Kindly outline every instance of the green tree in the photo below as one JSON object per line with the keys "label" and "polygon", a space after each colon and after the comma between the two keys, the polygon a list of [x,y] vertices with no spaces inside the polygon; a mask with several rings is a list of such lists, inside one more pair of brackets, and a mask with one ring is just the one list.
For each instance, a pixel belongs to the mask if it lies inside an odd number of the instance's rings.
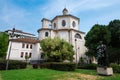
{"label": "green tree", "polygon": [[119,48],[110,47],[108,48],[109,60],[110,63],[115,63],[120,64],[120,49]]}
{"label": "green tree", "polygon": [[47,38],[41,41],[40,43],[43,53],[42,54],[47,61],[60,62],[65,60],[69,60],[72,61],[73,59],[74,52],[73,47],[73,46],[64,40],[57,37],[56,37],[52,39],[51,38]]}
{"label": "green tree", "polygon": [[[120,20],[114,20],[110,22],[107,28],[108,28],[108,29],[111,33],[111,39],[108,51],[109,55],[109,60],[111,63],[115,63],[120,64]],[[113,59],[113,57],[114,57],[114,58]]]}
{"label": "green tree", "polygon": [[0,57],[5,57],[7,52],[8,46],[8,39],[9,37],[7,36],[9,35],[4,32],[0,32]]}
{"label": "green tree", "polygon": [[30,57],[30,55],[29,57],[27,53],[25,56],[26,63],[28,63],[28,61]]}
{"label": "green tree", "polygon": [[111,40],[110,44],[111,46],[116,48],[120,48],[120,20],[114,20],[110,22],[108,26],[108,29],[111,33]]}
{"label": "green tree", "polygon": [[88,49],[88,52],[87,50],[86,55],[91,57],[95,56],[96,58],[96,49],[98,45],[99,41],[103,41],[104,43],[104,44],[108,45],[110,41],[110,37],[111,37],[110,33],[105,25],[103,25],[95,24],[87,34],[85,38],[86,42],[85,41],[85,45]]}

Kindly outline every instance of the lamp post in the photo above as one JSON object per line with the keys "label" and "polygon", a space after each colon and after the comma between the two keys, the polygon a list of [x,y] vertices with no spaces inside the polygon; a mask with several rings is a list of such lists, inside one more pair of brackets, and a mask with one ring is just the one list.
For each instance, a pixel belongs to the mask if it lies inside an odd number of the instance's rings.
{"label": "lamp post", "polygon": [[[11,53],[12,42],[11,41],[9,51],[6,64],[6,70],[8,70],[9,64],[10,53]],[[11,38],[15,37],[14,36],[15,29],[14,27],[12,31]]]}
{"label": "lamp post", "polygon": [[76,64],[77,62],[77,44],[76,43],[77,39],[75,39],[75,51],[76,55],[75,53],[76,57]]}

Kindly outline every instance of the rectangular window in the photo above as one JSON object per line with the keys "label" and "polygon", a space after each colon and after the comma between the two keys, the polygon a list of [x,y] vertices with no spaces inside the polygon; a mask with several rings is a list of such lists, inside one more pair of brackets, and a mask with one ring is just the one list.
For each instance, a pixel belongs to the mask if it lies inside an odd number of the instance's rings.
{"label": "rectangular window", "polygon": [[24,42],[22,45],[22,48],[26,47],[25,46]]}
{"label": "rectangular window", "polygon": [[26,47],[27,49],[29,46],[29,44],[27,44]]}
{"label": "rectangular window", "polygon": [[30,49],[32,49],[32,43],[30,46]]}
{"label": "rectangular window", "polygon": [[24,54],[24,52],[21,52],[21,56],[19,57],[23,58]]}
{"label": "rectangular window", "polygon": [[31,52],[29,55],[29,58],[31,58],[32,54]]}

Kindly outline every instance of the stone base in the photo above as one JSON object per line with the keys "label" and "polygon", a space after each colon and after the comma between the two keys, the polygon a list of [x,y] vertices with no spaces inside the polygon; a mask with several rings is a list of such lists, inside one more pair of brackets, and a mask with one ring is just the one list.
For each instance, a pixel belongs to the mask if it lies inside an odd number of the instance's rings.
{"label": "stone base", "polygon": [[97,73],[100,75],[110,76],[113,75],[113,69],[111,67],[107,68],[109,67],[106,68],[102,67],[97,67]]}

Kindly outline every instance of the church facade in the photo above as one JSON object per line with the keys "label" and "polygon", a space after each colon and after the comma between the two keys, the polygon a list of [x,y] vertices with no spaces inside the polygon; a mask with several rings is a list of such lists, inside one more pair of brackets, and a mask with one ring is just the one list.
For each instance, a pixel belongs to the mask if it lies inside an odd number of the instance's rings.
{"label": "church facade", "polygon": [[59,15],[55,17],[51,20],[44,18],[40,21],[42,21],[42,28],[38,30],[38,36],[39,40],[42,40],[48,37],[54,38],[55,37],[60,37],[60,38],[65,40],[74,46],[75,55],[74,56],[75,60],[73,61],[78,63],[81,56],[82,57],[86,57],[85,54],[85,52],[86,50],[84,36],[85,38],[85,33],[81,31],[79,31],[79,27],[80,19],[75,16],[74,16],[70,14],[68,14],[68,11],[65,7],[62,12],[64,14],[60,15]]}

